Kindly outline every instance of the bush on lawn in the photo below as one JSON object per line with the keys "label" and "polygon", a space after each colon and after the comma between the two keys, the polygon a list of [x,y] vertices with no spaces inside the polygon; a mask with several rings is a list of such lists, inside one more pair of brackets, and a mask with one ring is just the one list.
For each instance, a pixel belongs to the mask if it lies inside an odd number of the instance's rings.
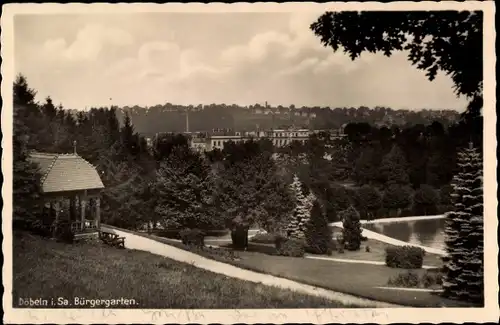
{"label": "bush on lawn", "polygon": [[423,264],[423,258],[425,254],[424,250],[420,248],[406,245],[406,246],[386,247],[386,265],[393,268],[416,269],[421,268]]}
{"label": "bush on lawn", "polygon": [[423,276],[422,274],[421,281],[422,285],[424,288],[428,288],[436,285],[441,286],[443,282],[443,274],[440,272],[433,272],[427,271]]}
{"label": "bush on lawn", "polygon": [[407,271],[403,273],[401,273],[394,277],[391,277],[388,281],[388,285],[396,287],[417,288],[428,288],[442,285],[443,274],[440,271],[436,272],[429,270],[420,277],[415,273],[411,271]]}
{"label": "bush on lawn", "polygon": [[413,272],[409,271],[406,272],[402,273],[401,273],[394,277],[389,279],[388,281],[388,285],[398,287],[415,288],[419,286],[419,278],[417,274]]}
{"label": "bush on lawn", "polygon": [[[166,238],[175,239],[182,239],[180,233],[184,230],[182,229],[178,229],[173,228],[169,229],[164,229],[157,231],[154,232],[157,236]],[[209,236],[212,237],[221,237],[227,235],[229,231],[227,230],[219,230],[215,229],[217,230],[203,230],[205,233],[205,237]]]}
{"label": "bush on lawn", "polygon": [[180,232],[180,235],[182,243],[187,246],[203,247],[204,245],[204,238],[206,234],[202,230],[198,229],[194,228],[196,229],[185,229]]}
{"label": "bush on lawn", "polygon": [[345,248],[351,251],[355,251],[360,249],[361,242],[362,232],[359,213],[354,207],[350,206],[348,209],[344,210],[340,213],[343,226],[342,232],[345,246]]}
{"label": "bush on lawn", "polygon": [[276,241],[276,248],[278,255],[284,256],[299,257],[303,257],[305,254],[305,249],[306,243],[302,240],[291,238],[286,238],[280,237]]}
{"label": "bush on lawn", "polygon": [[275,243],[276,236],[275,234],[267,233],[261,233],[257,234],[250,239],[250,241],[258,243],[273,244]]}
{"label": "bush on lawn", "polygon": [[233,261],[239,259],[238,253],[230,249],[226,249],[209,247],[186,246],[186,250],[205,257],[210,258],[221,261]]}

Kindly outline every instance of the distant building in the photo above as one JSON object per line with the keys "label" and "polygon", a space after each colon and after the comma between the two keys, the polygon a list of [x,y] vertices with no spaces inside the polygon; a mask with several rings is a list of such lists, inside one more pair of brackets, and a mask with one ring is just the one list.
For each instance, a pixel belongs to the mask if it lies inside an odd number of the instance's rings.
{"label": "distant building", "polygon": [[[215,132],[211,134],[195,135],[190,135],[190,144],[193,149],[199,152],[208,151],[215,149],[222,150],[227,142],[232,142],[236,143],[251,140],[269,139],[275,147],[283,147],[289,145],[294,141],[298,141],[304,144],[309,139],[310,135],[319,133],[327,130],[319,130],[297,129],[289,128],[291,129],[284,129],[264,130],[240,132]],[[330,135],[334,138],[338,138],[344,136],[340,130]]]}
{"label": "distant building", "polygon": [[[235,143],[253,140],[269,139],[275,147],[283,147],[289,145],[295,140],[303,144],[307,141],[312,134],[319,134],[323,132],[329,132],[331,139],[344,137],[343,129],[335,130],[315,130],[291,128],[283,128],[281,129],[264,130],[242,131],[236,131],[229,129],[215,129],[210,132],[184,132],[183,134],[189,138],[190,147],[197,152],[211,151],[215,149],[222,150],[227,142],[233,142]],[[155,140],[147,139],[148,146],[152,147]]]}

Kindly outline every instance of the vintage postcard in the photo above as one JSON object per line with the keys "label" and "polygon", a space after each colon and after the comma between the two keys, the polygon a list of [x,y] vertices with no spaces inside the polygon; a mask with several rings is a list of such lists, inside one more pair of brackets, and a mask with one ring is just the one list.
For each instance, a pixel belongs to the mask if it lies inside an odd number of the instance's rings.
{"label": "vintage postcard", "polygon": [[496,103],[494,2],[444,2],[437,2],[134,4],[7,4],[2,7],[1,27],[2,165],[3,296],[4,324],[74,323],[221,323],[348,323],[492,322],[499,320],[497,255]]}

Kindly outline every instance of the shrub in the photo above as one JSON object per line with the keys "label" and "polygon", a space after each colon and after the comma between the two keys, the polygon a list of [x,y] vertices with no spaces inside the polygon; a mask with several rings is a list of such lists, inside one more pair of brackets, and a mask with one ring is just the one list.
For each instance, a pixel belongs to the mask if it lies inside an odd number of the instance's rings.
{"label": "shrub", "polygon": [[428,288],[436,285],[441,286],[443,282],[443,274],[440,272],[435,273],[433,272],[429,272],[429,271],[422,275],[421,280],[422,285],[424,288]]}
{"label": "shrub", "polygon": [[180,233],[183,231],[180,229],[166,229],[164,230],[158,231],[157,234],[158,236],[167,238],[176,239],[181,239]]}
{"label": "shrub", "polygon": [[216,248],[209,246],[202,247],[196,246],[189,246],[185,245],[184,249],[193,253],[209,258],[221,261],[230,261],[239,259],[238,253],[230,249]]}
{"label": "shrub", "polygon": [[371,250],[370,251],[370,246],[366,246],[365,249],[366,252],[370,252]]}
{"label": "shrub", "polygon": [[267,233],[261,233],[257,234],[250,239],[250,241],[258,243],[273,244],[275,243],[276,236],[275,234]]}
{"label": "shrub", "polygon": [[421,268],[423,264],[423,258],[425,254],[424,250],[420,248],[406,245],[406,246],[386,247],[386,265],[393,268],[416,269]]}
{"label": "shrub", "polygon": [[341,212],[343,227],[343,237],[346,248],[351,251],[359,250],[361,243],[361,226],[359,213],[352,206],[347,209]]}
{"label": "shrub", "polygon": [[337,249],[338,253],[339,253],[343,254],[344,252],[344,246],[342,245],[340,246],[338,246],[338,251]]}
{"label": "shrub", "polygon": [[314,201],[313,206],[311,210],[311,217],[307,225],[305,233],[306,241],[307,244],[306,249],[307,252],[315,254],[331,254],[332,231],[328,224],[327,220],[323,213],[322,209],[318,201]]}
{"label": "shrub", "polygon": [[408,272],[398,274],[395,278],[389,278],[388,285],[392,286],[403,287],[411,288],[415,288],[419,286],[419,278],[417,274],[413,272],[409,271],[406,271]]}
{"label": "shrub", "polygon": [[191,246],[202,247],[204,246],[204,238],[206,234],[202,231],[202,230],[194,228],[196,229],[185,229],[180,232],[180,236],[183,244],[187,246]]}
{"label": "shrub", "polygon": [[366,241],[369,239],[365,236],[361,236],[361,241]]}
{"label": "shrub", "polygon": [[305,242],[302,240],[291,238],[286,238],[288,239],[276,241],[280,244],[275,246],[278,253],[278,255],[284,256],[299,257],[303,257],[305,253]]}
{"label": "shrub", "polygon": [[275,240],[274,241],[276,249],[279,250],[281,246],[287,239],[285,236],[279,234],[275,236]]}
{"label": "shrub", "polygon": [[429,270],[420,277],[415,273],[411,271],[407,271],[389,279],[387,285],[399,287],[418,288],[429,288],[435,286],[440,286],[442,283],[442,279],[443,275],[441,271],[435,272]]}

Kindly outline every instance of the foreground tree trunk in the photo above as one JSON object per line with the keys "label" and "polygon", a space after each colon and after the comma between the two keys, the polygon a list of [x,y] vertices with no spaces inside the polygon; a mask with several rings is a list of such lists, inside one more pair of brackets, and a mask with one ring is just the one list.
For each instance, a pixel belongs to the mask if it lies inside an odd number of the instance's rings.
{"label": "foreground tree trunk", "polygon": [[246,250],[248,246],[248,232],[250,227],[248,222],[239,216],[232,220],[231,227],[231,236],[233,248],[239,250]]}
{"label": "foreground tree trunk", "polygon": [[241,226],[240,226],[233,228],[231,231],[231,236],[233,248],[239,250],[247,250],[248,244],[248,233],[249,227]]}

